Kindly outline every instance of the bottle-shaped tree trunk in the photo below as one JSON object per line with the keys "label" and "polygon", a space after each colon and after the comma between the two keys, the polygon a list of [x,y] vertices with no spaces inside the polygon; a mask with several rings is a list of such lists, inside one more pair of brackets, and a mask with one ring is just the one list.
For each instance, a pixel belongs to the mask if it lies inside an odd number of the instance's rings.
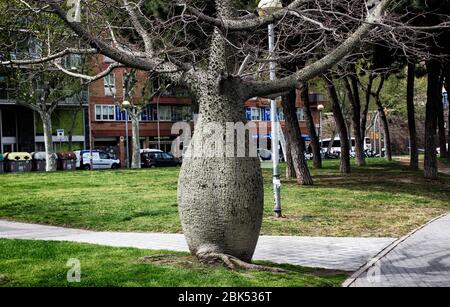
{"label": "bottle-shaped tree trunk", "polygon": [[[245,99],[241,93],[235,91],[237,87],[220,82],[222,74],[232,69],[227,55],[230,51],[222,33],[216,28],[211,39],[208,69],[196,82],[192,88],[199,103],[199,116],[194,134],[186,152],[180,174],[178,188],[178,200],[180,216],[184,233],[191,253],[202,260],[209,261],[219,255],[230,255],[245,261],[251,261],[259,237],[263,214],[264,199],[263,180],[260,163],[250,131],[242,133],[242,128],[246,122],[245,113]],[[231,16],[227,4],[219,1],[217,5],[218,15]]]}
{"label": "bottle-shaped tree trunk", "polygon": [[415,107],[414,103],[415,91],[415,70],[416,68],[415,63],[409,63],[408,66],[407,89],[407,101],[408,123],[409,130],[410,148],[410,166],[412,170],[419,170],[419,157],[417,141],[417,131],[416,126]]}
{"label": "bottle-shaped tree trunk", "polygon": [[341,144],[340,167],[341,173],[347,174],[351,172],[350,157],[350,143],[346,140],[349,140],[348,130],[345,121],[341,106],[339,102],[338,94],[334,85],[333,79],[331,73],[327,73],[324,77],[329,95],[332,105],[332,109],[334,116],[336,124],[336,128],[340,136]]}
{"label": "bottle-shaped tree trunk", "polygon": [[300,129],[299,123],[296,110],[296,90],[292,89],[290,92],[282,97],[282,105],[284,113],[286,126],[287,142],[289,142],[291,147],[291,153],[298,184],[303,185],[313,185],[313,179],[310,173],[305,157],[306,149],[306,145]]}
{"label": "bottle-shaped tree trunk", "polygon": [[53,135],[52,126],[51,115],[44,112],[38,112],[42,120],[43,126],[44,137],[44,141],[46,157],[46,172],[53,172],[57,170],[57,163],[56,154],[54,150],[53,143]]}
{"label": "bottle-shaped tree trunk", "polygon": [[[311,145],[313,156],[313,164],[314,168],[322,168],[322,158],[321,153],[320,142],[319,138],[317,134],[316,128],[312,114],[311,109],[311,105],[309,97],[309,87],[307,81],[300,84],[301,97],[304,104],[304,108],[305,118],[309,133],[311,141]],[[320,130],[323,130],[322,126]]]}
{"label": "bottle-shaped tree trunk", "polygon": [[262,221],[263,209],[263,183],[260,162],[256,154],[250,154],[247,149],[245,156],[239,156],[239,151],[232,148],[230,144],[237,147],[250,142],[251,138],[246,137],[247,142],[231,141],[229,137],[237,134],[226,129],[227,123],[245,123],[244,101],[238,101],[232,97],[225,97],[212,90],[217,87],[213,82],[205,84],[202,96],[199,98],[200,104],[200,114],[192,140],[185,155],[179,179],[178,194],[179,209],[183,228],[191,253],[201,259],[208,258],[215,254],[225,254],[233,256],[245,261],[251,261],[256,246]]}

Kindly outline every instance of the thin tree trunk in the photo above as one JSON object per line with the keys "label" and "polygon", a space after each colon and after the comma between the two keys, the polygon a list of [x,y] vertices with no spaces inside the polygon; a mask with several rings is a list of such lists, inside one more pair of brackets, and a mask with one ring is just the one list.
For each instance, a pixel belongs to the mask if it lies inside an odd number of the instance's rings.
{"label": "thin tree trunk", "polygon": [[446,158],[447,156],[447,144],[446,133],[445,120],[444,109],[442,91],[442,87],[444,83],[444,79],[442,74],[439,82],[441,90],[437,92],[439,97],[438,97],[440,101],[438,104],[437,112],[438,120],[438,124],[440,153],[440,157],[442,158]]}
{"label": "thin tree trunk", "polygon": [[407,101],[408,123],[409,130],[410,148],[410,165],[411,169],[417,171],[419,168],[419,157],[417,141],[417,134],[415,114],[414,95],[415,97],[415,75],[416,63],[409,63],[408,66],[407,94]]}
{"label": "thin tree trunk", "polygon": [[290,92],[282,97],[282,104],[284,112],[288,142],[290,143],[291,149],[291,153],[294,165],[295,172],[297,177],[297,181],[299,185],[313,185],[313,180],[311,175],[305,158],[306,146],[299,125],[296,109],[296,89],[292,89]]}
{"label": "thin tree trunk", "polygon": [[46,158],[46,172],[53,172],[57,170],[57,165],[56,154],[54,150],[53,143],[53,137],[52,126],[51,115],[44,112],[38,112],[42,120],[43,124],[44,139]]}
{"label": "thin tree trunk", "polygon": [[359,94],[359,90],[358,83],[356,75],[356,70],[349,77],[344,79],[347,92],[349,100],[352,106],[352,121],[353,133],[355,140],[355,145],[356,163],[358,166],[362,166],[366,165],[364,153],[364,145],[362,140],[361,131],[361,120],[360,122],[361,114],[361,106]]}
{"label": "thin tree trunk", "polygon": [[437,117],[438,103],[440,104],[438,91],[443,89],[439,88],[440,74],[440,63],[434,59],[427,62],[428,82],[425,129],[425,152],[424,175],[427,179],[438,179],[438,169],[436,149],[436,138],[438,121]]}
{"label": "thin tree trunk", "polygon": [[131,168],[134,169],[140,169],[141,167],[140,145],[139,120],[139,114],[130,114],[132,126],[132,163]]}
{"label": "thin tree trunk", "polygon": [[[444,85],[447,92],[448,94],[450,91],[450,63],[446,63],[445,67],[444,68],[444,72],[445,80]],[[448,141],[450,144],[450,106],[449,104],[448,117]],[[450,148],[448,148],[447,151],[447,158],[450,163]]]}
{"label": "thin tree trunk", "polygon": [[392,146],[390,134],[389,124],[386,113],[383,106],[381,99],[381,92],[384,85],[385,80],[385,76],[381,76],[380,84],[376,93],[376,102],[382,123],[385,137],[384,139],[385,143],[386,151],[386,158],[388,161],[392,161]]}
{"label": "thin tree trunk", "polygon": [[317,134],[316,128],[312,114],[311,109],[311,105],[309,97],[309,89],[308,82],[303,82],[300,84],[301,98],[304,104],[304,110],[306,122],[311,140],[311,144],[313,156],[313,164],[314,168],[318,168],[318,169],[322,168],[322,159],[320,146],[320,142],[319,138]]}
{"label": "thin tree trunk", "polygon": [[337,130],[340,136],[341,144],[340,169],[341,173],[347,174],[351,172],[350,159],[350,145],[348,141],[349,137],[347,128],[337,93],[333,80],[331,73],[324,74],[324,79],[326,83],[328,92],[330,97]]}
{"label": "thin tree trunk", "polygon": [[295,172],[294,165],[292,157],[291,145],[288,141],[286,144],[286,177],[288,180],[292,178],[296,178],[296,174]]}
{"label": "thin tree trunk", "polygon": [[373,83],[376,76],[372,73],[369,77],[368,83],[366,89],[366,99],[364,107],[361,118],[361,134],[363,138],[366,136],[366,133],[368,116],[372,94]]}

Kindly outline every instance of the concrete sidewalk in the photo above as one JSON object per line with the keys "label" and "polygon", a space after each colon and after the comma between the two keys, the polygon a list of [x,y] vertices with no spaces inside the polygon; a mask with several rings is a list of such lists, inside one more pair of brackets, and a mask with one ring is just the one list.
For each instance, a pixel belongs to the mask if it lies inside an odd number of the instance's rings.
{"label": "concrete sidewalk", "polygon": [[450,215],[446,215],[434,220],[403,238],[397,241],[382,253],[376,257],[343,284],[344,286],[355,287],[450,287]]}
{"label": "concrete sidewalk", "polygon": [[[312,267],[354,272],[382,250],[394,242],[394,238],[336,238],[314,237],[289,237],[261,236],[253,259],[270,261],[276,263],[286,263],[308,267]],[[13,239],[78,242],[118,247],[128,247],[144,249],[182,251],[188,251],[184,236],[179,234],[133,233],[98,232],[39,225],[0,221],[0,238]]]}

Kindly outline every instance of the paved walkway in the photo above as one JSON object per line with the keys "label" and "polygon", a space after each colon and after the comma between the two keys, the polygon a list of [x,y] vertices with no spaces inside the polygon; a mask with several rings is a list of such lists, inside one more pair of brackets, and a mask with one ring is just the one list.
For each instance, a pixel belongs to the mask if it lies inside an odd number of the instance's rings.
{"label": "paved walkway", "polygon": [[450,215],[446,215],[431,222],[402,239],[396,242],[375,258],[348,280],[344,284],[344,286],[357,287],[450,287]]}
{"label": "paved walkway", "polygon": [[[286,263],[305,266],[353,272],[363,266],[366,262],[396,240],[391,238],[362,238],[284,237],[262,236],[259,241],[254,258],[258,260],[265,260],[277,263]],[[181,251],[188,251],[183,235],[177,234],[126,233],[98,232],[29,224],[0,221],[0,238],[57,241],[66,241],[86,243],[118,247],[130,247],[144,249]]]}

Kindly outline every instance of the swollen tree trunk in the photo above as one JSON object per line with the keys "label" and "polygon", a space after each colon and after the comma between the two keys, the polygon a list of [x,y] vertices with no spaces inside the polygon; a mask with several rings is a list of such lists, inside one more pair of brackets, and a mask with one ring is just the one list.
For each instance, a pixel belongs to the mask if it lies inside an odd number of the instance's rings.
{"label": "swollen tree trunk", "polygon": [[282,104],[285,117],[286,129],[288,142],[290,143],[291,149],[291,154],[297,179],[298,185],[313,185],[313,180],[311,175],[305,158],[306,146],[299,125],[296,109],[296,90],[292,89],[290,92],[282,97]]}
{"label": "swollen tree trunk", "polygon": [[363,136],[361,134],[361,120],[360,122],[361,114],[361,106],[359,92],[358,82],[356,78],[356,71],[354,74],[349,77],[350,81],[345,77],[345,84],[349,100],[352,106],[352,122],[353,132],[355,140],[355,147],[356,163],[358,166],[362,166],[366,165],[364,150]]}
{"label": "swollen tree trunk", "polygon": [[43,124],[44,139],[46,158],[46,172],[53,172],[57,170],[57,165],[56,154],[54,150],[53,143],[53,136],[52,127],[51,114],[46,113],[41,111],[39,114],[42,120]]}
{"label": "swollen tree trunk", "polygon": [[[191,253],[202,259],[209,254],[228,254],[245,261],[251,261],[259,235],[262,221],[263,207],[263,182],[259,159],[255,156],[237,157],[236,155],[224,157],[220,149],[226,137],[226,133],[223,128],[227,122],[234,123],[245,121],[244,102],[228,97],[213,93],[205,86],[204,96],[200,98],[200,114],[193,137],[184,159],[179,179],[178,194],[179,209],[183,228]],[[218,124],[220,129],[212,131]],[[215,154],[213,149],[215,144],[217,148]]]}
{"label": "swollen tree trunk", "polygon": [[130,114],[132,126],[132,161],[131,168],[134,169],[140,169],[141,167],[140,145],[139,124],[139,114],[131,114],[131,111]]}
{"label": "swollen tree trunk", "polygon": [[377,106],[380,116],[380,118],[382,122],[384,133],[385,138],[384,138],[386,150],[386,158],[388,161],[392,161],[392,146],[390,134],[389,124],[386,113],[383,106],[381,99],[381,91],[384,85],[385,78],[381,76],[381,79],[379,87],[376,94],[376,102]]}
{"label": "swollen tree trunk", "polygon": [[301,98],[304,104],[304,110],[306,122],[311,140],[311,144],[313,156],[313,164],[314,168],[322,168],[322,159],[320,145],[320,141],[316,131],[316,127],[314,121],[311,110],[311,105],[309,97],[309,87],[307,82],[302,83],[300,84]]}
{"label": "swollen tree trunk", "polygon": [[425,152],[424,175],[427,179],[438,179],[438,167],[436,149],[436,138],[438,119],[437,120],[438,103],[441,103],[438,92],[443,89],[439,87],[440,75],[440,63],[436,60],[431,60],[427,62],[428,82],[425,128]]}
{"label": "swollen tree trunk", "polygon": [[416,67],[415,63],[409,63],[408,66],[407,89],[407,101],[408,123],[409,130],[410,148],[410,165],[411,169],[415,171],[419,169],[419,157],[417,141],[417,133],[415,117],[414,92],[415,94],[415,71]]}
{"label": "swollen tree trunk", "polygon": [[327,88],[331,101],[332,105],[332,109],[334,116],[336,124],[336,128],[340,136],[341,144],[340,169],[341,173],[347,174],[351,172],[350,159],[350,143],[347,141],[349,138],[348,132],[343,113],[341,107],[336,89],[333,80],[331,73],[324,74],[324,81],[326,82]]}
{"label": "swollen tree trunk", "polygon": [[[228,51],[222,33],[216,28],[211,39],[209,65],[202,77],[197,79],[191,88],[195,93],[199,103],[199,116],[194,134],[183,160],[178,186],[178,202],[183,231],[191,253],[201,260],[209,261],[217,255],[230,255],[245,261],[251,261],[259,237],[263,214],[264,197],[263,180],[260,162],[255,150],[242,155],[233,148],[229,149],[230,144],[242,146],[243,141],[235,140],[233,129],[232,140],[226,139],[231,136],[226,130],[227,123],[245,123],[245,100],[235,87],[220,83],[221,76],[228,70]],[[226,2],[217,4],[218,14],[229,18]],[[252,138],[248,135],[246,143],[250,145]],[[222,148],[226,145],[226,154]]]}

